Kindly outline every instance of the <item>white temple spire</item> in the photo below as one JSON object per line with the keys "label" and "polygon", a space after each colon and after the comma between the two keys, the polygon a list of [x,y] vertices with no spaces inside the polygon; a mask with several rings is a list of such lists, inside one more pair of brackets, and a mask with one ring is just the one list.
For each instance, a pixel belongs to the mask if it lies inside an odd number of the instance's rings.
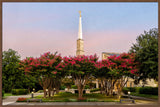
{"label": "white temple spire", "polygon": [[79,11],[80,16],[79,19],[79,28],[78,35],[78,39],[82,39],[82,20],[81,15],[81,11]]}
{"label": "white temple spire", "polygon": [[84,42],[82,38],[82,26],[81,15],[81,11],[79,11],[80,16],[79,19],[79,29],[78,34],[77,47],[76,55],[78,56],[79,55],[84,55],[84,44],[83,46]]}

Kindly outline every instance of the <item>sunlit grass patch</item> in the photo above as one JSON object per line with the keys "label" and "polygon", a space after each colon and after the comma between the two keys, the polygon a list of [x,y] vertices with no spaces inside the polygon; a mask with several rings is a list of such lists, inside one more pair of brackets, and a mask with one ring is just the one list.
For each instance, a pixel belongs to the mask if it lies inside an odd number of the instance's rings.
{"label": "sunlit grass patch", "polygon": [[42,99],[43,102],[118,102],[118,99],[116,97],[112,97],[104,95],[98,93],[84,94],[83,95],[84,100],[78,100],[78,95],[77,93],[75,94],[68,92],[61,92],[57,94],[56,94],[53,96],[49,98],[49,97],[44,98],[43,95],[36,96],[35,98],[40,99]]}

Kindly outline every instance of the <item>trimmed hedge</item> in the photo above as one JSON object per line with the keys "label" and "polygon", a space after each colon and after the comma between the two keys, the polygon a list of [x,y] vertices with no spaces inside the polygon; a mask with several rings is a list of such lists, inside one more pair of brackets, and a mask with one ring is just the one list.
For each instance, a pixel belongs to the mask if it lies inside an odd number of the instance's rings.
{"label": "trimmed hedge", "polygon": [[12,89],[12,94],[15,95],[25,95],[29,93],[28,89]]}
{"label": "trimmed hedge", "polygon": [[77,89],[77,86],[76,85],[72,85],[71,88],[72,89]]}
{"label": "trimmed hedge", "polygon": [[122,90],[122,91],[124,94],[128,94],[128,91],[133,92],[135,92],[141,94],[145,94],[154,95],[158,95],[158,87],[124,87]]}
{"label": "trimmed hedge", "polygon": [[128,88],[130,92],[136,92],[137,88],[136,90],[136,87],[130,87]]}
{"label": "trimmed hedge", "polygon": [[145,94],[154,95],[158,95],[158,87],[141,87],[139,90],[139,94]]}
{"label": "trimmed hedge", "polygon": [[130,91],[128,87],[124,87],[122,90],[122,91],[124,94],[128,94],[128,91]]}
{"label": "trimmed hedge", "polygon": [[91,90],[89,91],[92,92],[100,91],[100,88],[96,88]]}
{"label": "trimmed hedge", "polygon": [[139,93],[139,89],[143,87],[124,87],[122,90],[123,93],[128,94],[128,91],[132,92],[136,92]]}
{"label": "trimmed hedge", "polygon": [[85,85],[85,89],[89,89],[89,85]]}

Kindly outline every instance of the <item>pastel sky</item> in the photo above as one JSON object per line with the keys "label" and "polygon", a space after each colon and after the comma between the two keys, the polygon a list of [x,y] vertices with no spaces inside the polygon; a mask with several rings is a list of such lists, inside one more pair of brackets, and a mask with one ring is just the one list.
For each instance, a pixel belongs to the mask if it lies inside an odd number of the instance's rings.
{"label": "pastel sky", "polygon": [[81,10],[82,12],[82,27],[84,43],[84,47],[85,55],[97,54],[101,58],[102,52],[117,52],[119,53],[124,52],[128,52],[132,44],[136,42],[136,38],[146,30],[147,31],[153,28],[158,28],[158,3],[115,3],[111,3],[107,2],[103,3],[54,3],[56,2],[49,3],[46,2],[42,3],[3,3],[3,43],[2,41],[3,51],[10,48],[17,51],[20,55],[22,60],[23,59],[30,56],[37,57],[44,53],[49,51],[53,53],[57,51],[63,56],[76,56],[76,43],[78,36],[78,31],[79,15],[78,11]]}

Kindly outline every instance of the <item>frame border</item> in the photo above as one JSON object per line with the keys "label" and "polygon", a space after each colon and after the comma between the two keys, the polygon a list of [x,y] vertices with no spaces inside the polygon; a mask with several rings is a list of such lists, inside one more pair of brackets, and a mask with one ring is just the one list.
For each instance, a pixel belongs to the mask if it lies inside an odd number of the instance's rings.
{"label": "frame border", "polygon": [[[3,7],[2,6],[3,2],[154,2],[158,3],[158,31],[160,32],[160,0],[1,0],[0,3],[0,107],[18,107],[16,106],[21,107],[49,107],[53,106],[54,107],[64,107],[62,106],[71,107],[82,107],[80,106],[87,107],[107,107],[105,106],[112,107],[136,107],[134,106],[139,107],[159,107],[160,105],[160,88],[158,90],[158,103],[154,105],[2,105],[2,20],[3,22],[2,17],[2,13],[3,15],[2,11]],[[158,66],[159,64],[158,69],[158,87],[160,87],[160,33],[159,33],[158,38]]]}

